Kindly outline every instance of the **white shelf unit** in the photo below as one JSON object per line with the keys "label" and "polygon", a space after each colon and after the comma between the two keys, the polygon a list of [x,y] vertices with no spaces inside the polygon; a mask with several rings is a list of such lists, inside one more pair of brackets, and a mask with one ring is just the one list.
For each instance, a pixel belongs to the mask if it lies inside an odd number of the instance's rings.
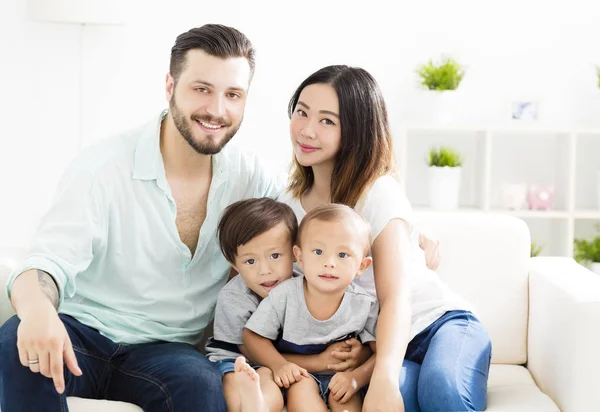
{"label": "white shelf unit", "polygon": [[[587,237],[595,233],[595,224],[600,223],[600,206],[598,202],[598,171],[600,167],[600,130],[575,130],[540,128],[526,125],[522,127],[495,128],[448,126],[409,126],[402,129],[396,143],[396,155],[402,185],[415,210],[429,209],[428,188],[429,181],[426,160],[430,148],[436,146],[450,146],[464,157],[458,213],[468,211],[507,213],[523,219],[529,226],[533,242],[544,246],[542,255],[571,257],[573,253],[573,239]],[[523,210],[507,210],[501,205],[500,188],[503,182],[514,183],[524,182],[528,185],[549,185],[554,187],[554,200],[552,210],[545,211]]]}

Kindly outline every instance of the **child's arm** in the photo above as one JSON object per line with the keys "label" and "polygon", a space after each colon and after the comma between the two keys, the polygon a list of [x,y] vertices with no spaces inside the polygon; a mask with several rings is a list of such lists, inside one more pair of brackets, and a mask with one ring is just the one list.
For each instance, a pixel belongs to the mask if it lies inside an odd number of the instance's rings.
{"label": "child's arm", "polygon": [[375,341],[369,341],[368,344],[374,354],[363,364],[357,368],[351,373],[356,377],[359,389],[367,385],[370,381],[373,371],[375,364],[376,352],[376,348]]}
{"label": "child's arm", "polygon": [[297,365],[305,369],[311,373],[317,373],[322,371],[327,370],[327,360],[324,355],[327,351],[322,352],[324,353],[313,355],[289,354],[290,353],[282,354],[281,355],[284,359]]}
{"label": "child's arm", "polygon": [[345,341],[333,343],[326,348],[322,353],[314,355],[288,354],[281,354],[284,358],[304,368],[309,372],[314,373],[330,370],[337,372],[341,372],[349,370],[353,370],[368,360],[372,354],[371,350],[367,345],[363,345],[357,338],[352,338]]}
{"label": "child's arm", "polygon": [[238,348],[242,355],[253,364],[258,364],[258,362],[254,359],[252,357],[250,353],[246,348],[246,346],[242,344],[243,345],[238,345]]}
{"label": "child's arm", "polygon": [[374,354],[363,364],[352,371],[336,373],[330,381],[329,388],[334,399],[342,404],[349,400],[359,389],[369,384],[374,369],[376,357],[375,350],[375,341],[370,341],[369,344]]}
{"label": "child's arm", "polygon": [[258,364],[263,365],[271,369],[274,375],[274,381],[278,386],[288,388],[292,384],[300,380],[303,376],[309,378],[310,376],[305,369],[287,360],[279,353],[270,340],[257,334],[250,330],[245,328],[242,335],[244,343],[245,349],[253,360]]}

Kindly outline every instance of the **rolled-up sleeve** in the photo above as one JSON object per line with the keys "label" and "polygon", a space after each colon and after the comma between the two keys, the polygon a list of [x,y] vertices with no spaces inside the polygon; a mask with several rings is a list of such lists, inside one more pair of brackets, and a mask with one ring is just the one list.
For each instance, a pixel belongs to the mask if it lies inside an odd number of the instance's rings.
{"label": "rolled-up sleeve", "polygon": [[87,269],[93,259],[94,249],[100,246],[104,241],[105,232],[103,223],[106,212],[102,213],[102,195],[100,186],[91,172],[75,164],[67,169],[59,183],[57,191],[50,207],[42,219],[33,239],[28,255],[22,263],[10,276],[6,286],[6,292],[9,298],[14,280],[22,273],[31,269],[39,269],[51,274],[59,288],[59,306],[66,297],[72,297],[76,291],[75,279],[78,274]]}

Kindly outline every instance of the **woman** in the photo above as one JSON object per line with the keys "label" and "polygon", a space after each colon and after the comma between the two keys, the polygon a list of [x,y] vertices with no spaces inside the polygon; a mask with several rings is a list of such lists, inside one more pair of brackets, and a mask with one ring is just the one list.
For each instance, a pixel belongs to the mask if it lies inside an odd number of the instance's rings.
{"label": "woman", "polygon": [[464,411],[485,409],[488,371],[491,355],[491,344],[487,333],[466,302],[447,288],[433,271],[427,269],[419,244],[417,231],[413,230],[411,206],[393,176],[393,153],[385,103],[378,85],[371,75],[363,69],[344,66],[328,66],[312,74],[298,87],[289,104],[290,128],[294,157],[288,190],[279,200],[289,204],[299,219],[316,206],[327,203],[342,203],[354,208],[371,224],[374,241],[372,247],[373,269],[356,280],[369,292],[377,295],[381,307],[377,329],[377,358],[371,382],[364,401],[364,409],[370,411],[426,411]]}

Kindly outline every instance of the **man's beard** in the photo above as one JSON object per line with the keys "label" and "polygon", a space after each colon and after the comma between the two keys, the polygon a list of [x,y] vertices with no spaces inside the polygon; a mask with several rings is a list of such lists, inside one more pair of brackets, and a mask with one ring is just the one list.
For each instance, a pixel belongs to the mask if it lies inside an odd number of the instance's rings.
{"label": "man's beard", "polygon": [[219,153],[223,148],[233,137],[237,132],[241,125],[241,121],[236,125],[231,128],[231,123],[222,118],[216,118],[210,115],[202,116],[195,115],[191,117],[191,121],[202,121],[206,123],[213,122],[221,124],[225,127],[229,127],[230,129],[219,142],[214,140],[214,135],[209,134],[203,142],[196,141],[192,132],[192,126],[189,119],[181,112],[176,103],[174,94],[169,104],[171,114],[175,125],[179,132],[187,142],[197,153],[205,155],[213,155]]}

